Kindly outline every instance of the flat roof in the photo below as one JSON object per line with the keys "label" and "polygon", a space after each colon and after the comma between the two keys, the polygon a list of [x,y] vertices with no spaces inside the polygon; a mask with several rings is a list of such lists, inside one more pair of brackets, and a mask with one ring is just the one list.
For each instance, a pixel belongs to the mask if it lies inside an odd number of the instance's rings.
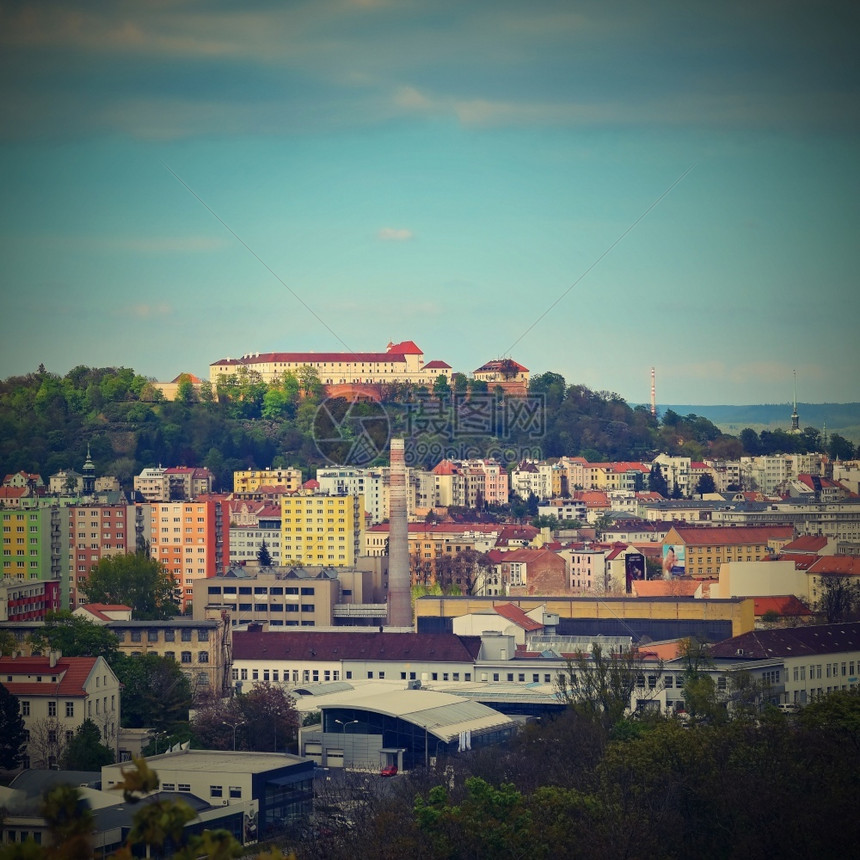
{"label": "flat roof", "polygon": [[[163,777],[165,770],[179,770],[189,773],[198,773],[222,770],[236,772],[261,773],[281,767],[303,763],[309,760],[291,754],[270,752],[226,751],[194,750],[191,749],[146,757],[147,764]],[[106,765],[105,769],[132,766],[128,762],[120,764]]]}

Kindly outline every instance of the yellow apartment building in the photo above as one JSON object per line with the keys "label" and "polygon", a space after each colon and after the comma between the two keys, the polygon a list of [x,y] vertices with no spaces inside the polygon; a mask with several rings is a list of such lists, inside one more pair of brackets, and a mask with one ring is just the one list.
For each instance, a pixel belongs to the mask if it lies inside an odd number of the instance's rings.
{"label": "yellow apartment building", "polygon": [[284,566],[301,562],[302,564],[341,567],[352,567],[361,553],[364,543],[364,512],[363,497],[356,495],[332,496],[313,495],[309,496],[289,496],[281,499],[282,519],[282,558]]}

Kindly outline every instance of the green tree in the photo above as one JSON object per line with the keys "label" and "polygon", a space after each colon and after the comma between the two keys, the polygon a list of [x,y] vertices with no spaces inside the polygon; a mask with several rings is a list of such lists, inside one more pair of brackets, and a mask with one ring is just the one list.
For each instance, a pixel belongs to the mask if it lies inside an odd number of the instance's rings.
{"label": "green tree", "polygon": [[669,497],[668,484],[658,463],[654,463],[651,468],[648,481],[648,491],[658,493],[665,498]]}
{"label": "green tree", "polygon": [[122,686],[122,723],[124,727],[137,728],[150,727],[161,732],[174,732],[188,723],[188,712],[192,702],[190,683],[175,660],[149,653],[137,656],[120,654],[111,665]]}
{"label": "green tree", "polygon": [[26,743],[26,734],[24,722],[20,712],[20,702],[4,685],[0,684],[0,768],[8,770],[14,770],[20,767]]}
{"label": "green tree", "polygon": [[31,632],[29,638],[33,650],[44,654],[50,651],[58,651],[67,657],[103,657],[110,662],[118,653],[118,638],[110,629],[74,615],[68,610],[47,613],[44,626]]}
{"label": "green tree", "polygon": [[174,579],[164,565],[141,552],[103,558],[92,567],[84,589],[90,602],[131,606],[135,620],[161,620],[171,618],[179,613],[178,591]]}
{"label": "green tree", "polygon": [[716,488],[713,476],[707,473],[701,475],[698,480],[696,486],[696,493],[703,495],[716,492]]}
{"label": "green tree", "polygon": [[443,858],[515,858],[531,856],[534,843],[531,812],[513,783],[504,783],[497,787],[478,777],[466,779],[466,795],[460,804],[451,803],[446,788],[439,786],[430,789],[426,800],[420,793],[414,801],[414,814],[418,827],[426,836],[432,848],[432,856]]}
{"label": "green tree", "polygon": [[853,581],[853,577],[837,574],[823,574],[820,578],[820,595],[817,608],[825,617],[828,623],[838,623],[850,620],[853,616],[855,608],[860,604],[860,584]]}
{"label": "green tree", "polygon": [[257,751],[271,751],[276,752],[294,744],[298,732],[299,719],[294,700],[282,687],[263,682],[254,685],[249,692],[238,697],[238,703],[245,722],[245,733],[248,739],[249,749]]}
{"label": "green tree", "polygon": [[640,680],[644,686],[645,675],[659,677],[662,672],[662,663],[646,665],[637,649],[632,648],[615,653],[607,652],[598,644],[594,642],[590,654],[580,653],[557,675],[555,685],[558,698],[587,719],[599,723],[607,730],[623,719],[631,704],[633,694]]}
{"label": "green tree", "polygon": [[114,763],[115,757],[113,750],[101,743],[101,734],[97,726],[91,719],[87,718],[82,723],[67,746],[61,761],[61,767],[68,770],[99,771],[102,766]]}
{"label": "green tree", "polygon": [[14,634],[10,631],[6,630],[2,630],[0,633],[0,655],[5,656],[12,656],[17,649],[17,641]]}
{"label": "green tree", "polygon": [[93,815],[78,789],[69,785],[58,785],[48,791],[43,800],[40,811],[48,823],[51,846],[44,856],[58,860],[89,860],[93,856],[92,851],[91,838],[94,820]]}
{"label": "green tree", "polygon": [[257,554],[257,557],[259,565],[266,568],[271,567],[272,563],[272,558],[265,539],[262,542]]}
{"label": "green tree", "polygon": [[694,724],[704,721],[715,723],[724,721],[726,717],[726,710],[717,693],[717,687],[712,676],[706,669],[712,667],[706,643],[694,638],[689,638],[680,643],[679,653],[683,661],[684,669],[683,696],[686,710]]}

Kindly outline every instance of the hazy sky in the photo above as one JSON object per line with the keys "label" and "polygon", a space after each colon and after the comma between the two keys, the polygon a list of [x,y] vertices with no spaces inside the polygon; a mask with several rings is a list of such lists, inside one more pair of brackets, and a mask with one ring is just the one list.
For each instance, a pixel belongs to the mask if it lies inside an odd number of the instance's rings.
{"label": "hazy sky", "polygon": [[536,373],[553,369],[571,382],[617,392],[631,402],[648,401],[653,364],[660,403],[788,402],[796,367],[800,401],[860,401],[860,221],[859,5],[845,2],[546,2],[542,0],[338,0],[251,2],[175,0],[7,3],[0,10],[0,377],[45,367],[60,374],[78,364],[127,366],[164,381],[186,370],[206,377],[211,361],[254,351],[383,350],[389,340],[415,340],[427,356],[469,373],[489,359],[509,354]]}

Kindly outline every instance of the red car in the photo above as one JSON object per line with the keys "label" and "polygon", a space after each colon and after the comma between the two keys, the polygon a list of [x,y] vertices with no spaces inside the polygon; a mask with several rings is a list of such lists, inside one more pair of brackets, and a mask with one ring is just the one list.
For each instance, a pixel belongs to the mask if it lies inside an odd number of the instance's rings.
{"label": "red car", "polygon": [[387,765],[382,768],[380,772],[380,776],[385,777],[389,777],[397,775],[398,769],[396,765]]}

